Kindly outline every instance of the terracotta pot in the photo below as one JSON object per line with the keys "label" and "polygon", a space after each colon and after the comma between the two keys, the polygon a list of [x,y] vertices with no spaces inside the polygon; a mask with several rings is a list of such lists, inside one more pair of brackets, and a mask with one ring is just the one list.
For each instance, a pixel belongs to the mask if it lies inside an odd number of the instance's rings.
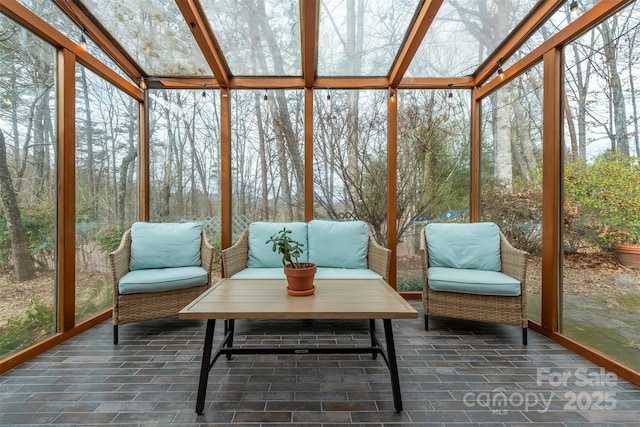
{"label": "terracotta pot", "polygon": [[301,262],[297,264],[299,268],[292,268],[289,264],[284,266],[284,270],[287,280],[287,290],[291,293],[308,292],[315,289],[314,283],[314,278],[317,268],[315,263]]}
{"label": "terracotta pot", "polygon": [[620,263],[624,266],[634,269],[640,269],[640,246],[636,245],[614,245],[612,249],[613,249]]}

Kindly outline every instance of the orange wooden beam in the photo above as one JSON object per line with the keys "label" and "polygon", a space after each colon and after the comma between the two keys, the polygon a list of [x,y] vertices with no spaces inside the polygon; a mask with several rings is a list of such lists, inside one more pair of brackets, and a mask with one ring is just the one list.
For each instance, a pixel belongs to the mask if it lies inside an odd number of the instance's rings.
{"label": "orange wooden beam", "polygon": [[207,21],[203,19],[204,14],[199,5],[193,0],[176,0],[177,5],[184,17],[196,41],[202,52],[220,87],[227,87],[229,82],[229,73],[227,64],[219,50],[218,45]]}
{"label": "orange wooden beam", "polygon": [[300,4],[301,30],[302,71],[304,82],[304,86],[308,88],[312,87],[315,79],[318,44],[319,18],[319,10],[320,4],[319,0],[302,0]]}
{"label": "orange wooden beam", "polygon": [[398,104],[398,92],[396,88],[390,87],[387,94],[388,114],[388,123],[387,132],[388,136],[387,153],[387,171],[388,175],[387,182],[387,246],[391,251],[391,258],[389,272],[388,282],[395,290],[397,285],[397,178],[397,156]]}
{"label": "orange wooden beam", "polygon": [[476,84],[481,85],[495,73],[498,67],[497,63],[499,59],[506,60],[516,52],[529,38],[534,33],[543,25],[546,21],[566,0],[541,1],[514,29],[510,34],[478,68],[474,74],[476,77]]}
{"label": "orange wooden beam", "polygon": [[57,185],[58,189],[58,213],[57,217],[58,227],[57,286],[58,294],[58,331],[64,332],[73,328],[75,324],[75,248],[76,244],[75,235],[75,142],[76,131],[75,98],[76,94],[75,79],[75,55],[66,49],[58,50],[58,62],[57,95],[58,107],[57,111],[58,123],[57,129],[58,163]]}
{"label": "orange wooden beam", "polygon": [[546,53],[556,47],[561,47],[571,42],[601,22],[605,19],[634,1],[635,0],[603,0],[586,12],[569,25],[548,39],[530,53],[505,70],[503,81],[496,77],[478,89],[477,97],[479,99],[491,93],[541,60]]}
{"label": "orange wooden beam", "polygon": [[562,239],[561,231],[562,227],[562,154],[564,149],[562,111],[564,65],[562,49],[558,47],[544,54],[543,95],[543,165],[542,236],[542,306],[541,311],[542,327],[550,331],[558,331],[559,300],[559,292],[561,273]]}
{"label": "orange wooden beam", "polygon": [[407,37],[404,41],[389,74],[389,84],[394,87],[399,84],[421,44],[423,39],[426,34],[443,2],[443,0],[426,0],[422,5],[419,11],[416,19],[411,26]]}
{"label": "orange wooden beam", "polygon": [[73,53],[76,57],[76,61],[87,67],[89,69],[128,94],[135,99],[139,100],[143,100],[144,96],[142,90],[101,62],[89,53],[85,51],[76,43],[71,40],[26,8],[17,2],[8,1],[0,1],[0,12],[2,12],[50,44],[58,48],[63,48]]}
{"label": "orange wooden beam", "polygon": [[53,0],[76,24],[86,28],[87,34],[117,65],[134,81],[138,81],[143,72],[133,60],[122,51],[120,46],[118,46],[112,41],[111,37],[104,33],[101,27],[97,26],[93,21],[76,2],[75,0]]}

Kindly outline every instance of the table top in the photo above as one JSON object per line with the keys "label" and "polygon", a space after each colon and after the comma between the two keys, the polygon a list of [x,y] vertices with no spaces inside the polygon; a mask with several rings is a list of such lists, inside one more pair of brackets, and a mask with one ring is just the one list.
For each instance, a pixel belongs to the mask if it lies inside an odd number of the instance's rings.
{"label": "table top", "polygon": [[314,283],[316,287],[315,293],[308,296],[293,296],[286,293],[286,279],[222,279],[179,312],[178,317],[182,319],[385,319],[418,318],[418,313],[411,305],[382,279],[316,279]]}

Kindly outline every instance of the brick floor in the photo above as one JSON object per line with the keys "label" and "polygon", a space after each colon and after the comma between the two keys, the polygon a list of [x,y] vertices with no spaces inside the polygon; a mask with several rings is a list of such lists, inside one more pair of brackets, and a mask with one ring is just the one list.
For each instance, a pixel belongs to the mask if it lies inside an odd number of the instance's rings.
{"label": "brick floor", "polygon": [[[522,346],[520,328],[439,318],[430,319],[430,332],[424,332],[422,319],[393,321],[404,409],[400,414],[394,412],[388,371],[381,357],[374,360],[368,355],[293,355],[235,356],[231,362],[221,357],[211,371],[204,415],[195,414],[195,402],[204,333],[204,322],[167,319],[120,326],[120,345],[112,345],[112,325],[108,321],[0,376],[0,425],[83,425],[278,426],[286,425],[323,426],[474,426],[478,425],[497,426],[640,426],[640,389],[530,330],[528,347]],[[236,321],[235,345],[271,344],[340,345],[368,345],[367,321]],[[378,321],[378,332],[382,340],[382,323]],[[411,302],[422,313],[420,301]],[[219,328],[215,338],[216,344],[222,336]]]}

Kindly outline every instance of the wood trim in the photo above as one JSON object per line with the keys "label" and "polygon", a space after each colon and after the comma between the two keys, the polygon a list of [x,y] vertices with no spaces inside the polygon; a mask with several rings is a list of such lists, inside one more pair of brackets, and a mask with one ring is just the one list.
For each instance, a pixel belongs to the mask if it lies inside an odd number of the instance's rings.
{"label": "wood trim", "polygon": [[389,74],[389,84],[396,87],[400,82],[419,48],[436,15],[444,0],[425,0],[420,9],[415,20],[410,27],[408,34],[402,45]]}
{"label": "wood trim", "polygon": [[389,80],[385,77],[318,77],[315,81],[314,88],[321,88],[323,89],[328,87],[334,89],[387,89],[389,86]]}
{"label": "wood trim", "polygon": [[96,326],[112,317],[112,309],[110,308],[82,322],[72,329],[61,333],[56,334],[37,343],[7,358],[0,361],[0,375],[25,362],[53,348],[63,342],[71,338]]}
{"label": "wood trim", "polygon": [[198,5],[192,0],[176,0],[176,3],[189,27],[196,41],[215,77],[220,87],[227,87],[229,83],[229,77],[230,73],[227,64],[219,50],[217,42],[211,30],[208,22],[202,19],[205,15]]}
{"label": "wood trim", "polygon": [[471,94],[470,129],[471,130],[470,139],[470,193],[469,202],[470,222],[476,222],[480,221],[480,211],[481,163],[481,101],[476,98],[477,89],[473,88]]}
{"label": "wood trim", "polygon": [[562,103],[564,67],[562,48],[555,48],[544,55],[543,98],[543,133],[542,137],[543,149],[542,247],[542,300],[541,315],[543,328],[552,331],[558,331],[560,295],[559,290],[561,279],[562,236],[561,232],[562,222],[562,168],[563,138]]}
{"label": "wood trim", "polygon": [[229,88],[220,88],[220,109],[221,113],[220,126],[221,135],[220,136],[220,176],[221,232],[221,248],[225,249],[232,245],[232,192],[231,159],[231,97]]}
{"label": "wood trim", "polygon": [[315,80],[318,43],[319,23],[319,14],[320,0],[306,0],[300,2],[301,32],[302,73],[305,87],[308,88],[312,87]]}
{"label": "wood trim", "polygon": [[534,50],[505,70],[503,81],[497,77],[497,76],[478,89],[478,98],[484,97],[491,93],[540,61],[547,52],[557,47],[562,47],[574,40],[616,12],[635,0],[603,0],[586,12],[569,25],[548,39]]}
{"label": "wood trim", "polygon": [[138,81],[143,72],[131,58],[121,51],[121,47],[114,43],[111,35],[105,32],[105,30],[94,23],[93,19],[88,16],[80,5],[74,0],[53,0],[66,14],[73,21],[78,25],[82,25],[87,29],[87,34],[133,81]]}
{"label": "wood trim", "polygon": [[149,120],[149,113],[148,108],[149,102],[148,91],[145,89],[145,101],[139,103],[139,130],[138,151],[139,165],[138,163],[139,179],[139,193],[140,197],[139,206],[140,211],[139,216],[140,220],[145,221],[150,221],[150,188],[151,184],[150,179],[150,169]]}
{"label": "wood trim", "polygon": [[391,286],[396,290],[397,282],[397,178],[397,140],[398,118],[398,92],[396,88],[390,87],[387,95],[388,115],[387,136],[388,140],[387,147],[387,170],[388,174],[387,181],[387,246],[391,251],[391,257],[388,281]]}
{"label": "wood trim", "polygon": [[422,292],[420,291],[404,291],[398,293],[406,300],[421,300],[422,298]]}
{"label": "wood trim", "polygon": [[232,89],[253,89],[264,90],[265,88],[272,89],[301,89],[305,88],[305,83],[303,78],[294,76],[290,77],[276,76],[250,77],[234,77],[229,80],[229,87]]}
{"label": "wood trim", "polygon": [[419,78],[411,77],[413,78],[403,78],[400,82],[398,86],[399,89],[448,89],[450,83],[456,88],[469,89],[475,87],[475,82],[473,78],[469,77],[463,77],[443,78],[439,77]]}
{"label": "wood trim", "polygon": [[304,221],[308,222],[312,220],[314,216],[314,196],[313,169],[314,161],[313,157],[314,143],[313,139],[314,119],[314,90],[307,87],[304,91]]}
{"label": "wood trim", "polygon": [[143,96],[142,90],[112,70],[90,54],[82,49],[79,45],[69,39],[29,10],[13,0],[12,2],[0,2],[0,12],[4,13],[12,19],[47,42],[58,48],[63,48],[73,53],[76,57],[76,61],[80,63],[112,84],[122,90],[135,99],[142,100]]}
{"label": "wood trim", "polygon": [[524,18],[520,23],[509,35],[478,68],[474,74],[476,77],[476,85],[480,85],[490,78],[491,74],[495,73],[498,67],[497,62],[501,57],[503,63],[513,55],[529,38],[534,33],[545,23],[548,18],[556,12],[561,5],[565,3],[565,0],[540,1]]}
{"label": "wood trim", "polygon": [[635,385],[640,387],[640,372],[618,362],[607,355],[583,344],[563,334],[553,331],[547,330],[537,323],[529,320],[529,328],[538,333],[556,342],[566,348],[583,357],[597,365],[613,373]]}
{"label": "wood trim", "polygon": [[75,78],[76,58],[74,54],[66,49],[58,50],[57,59],[57,114],[58,120],[57,133],[58,157],[57,162],[58,170],[57,174],[58,200],[57,231],[58,238],[57,245],[57,275],[58,331],[64,332],[72,329],[75,325],[75,199],[75,172],[76,111],[75,104],[76,89]]}

